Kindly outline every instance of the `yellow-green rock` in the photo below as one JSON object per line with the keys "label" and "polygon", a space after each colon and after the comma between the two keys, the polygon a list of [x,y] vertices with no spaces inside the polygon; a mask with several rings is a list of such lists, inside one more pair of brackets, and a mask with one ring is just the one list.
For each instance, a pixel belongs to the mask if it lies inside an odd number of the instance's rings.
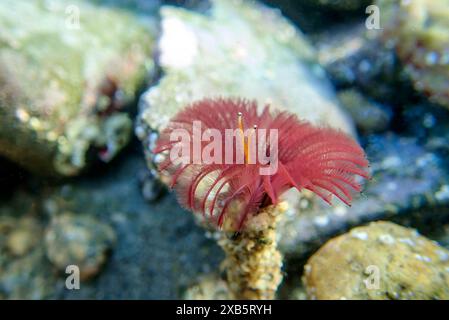
{"label": "yellow-green rock", "polygon": [[108,162],[129,141],[132,125],[131,121],[122,108],[135,98],[135,94],[152,62],[151,55],[154,28],[151,17],[141,12],[138,17],[135,12],[119,7],[103,6],[101,1],[92,2],[80,0],[33,0],[5,0],[0,2],[0,154],[39,174],[49,174],[69,176],[79,174],[93,154]]}
{"label": "yellow-green rock", "polygon": [[375,222],[366,226],[354,228],[347,233],[330,240],[311,257],[305,266],[303,279],[309,299],[449,299],[449,251],[430,240],[418,234],[415,230],[406,228],[389,222]]}
{"label": "yellow-green rock", "polygon": [[109,253],[116,241],[116,236],[114,230],[107,224],[101,222],[90,215],[64,213],[53,218],[46,231],[45,238],[45,244],[46,254],[49,260],[56,268],[59,272],[64,272],[69,265],[75,265],[79,267],[81,279],[88,279],[98,274],[107,259]]}

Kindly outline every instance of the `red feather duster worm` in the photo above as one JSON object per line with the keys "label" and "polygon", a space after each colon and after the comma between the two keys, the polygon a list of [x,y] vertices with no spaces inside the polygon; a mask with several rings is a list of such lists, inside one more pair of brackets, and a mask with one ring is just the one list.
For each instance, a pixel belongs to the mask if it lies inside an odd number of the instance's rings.
{"label": "red feather duster worm", "polygon": [[[256,103],[242,99],[220,99],[205,99],[194,103],[179,112],[161,133],[153,153],[166,156],[158,164],[159,170],[168,174],[171,178],[171,187],[175,188],[180,204],[194,212],[200,212],[209,216],[221,227],[225,219],[231,219],[231,225],[237,230],[241,229],[248,217],[257,214],[260,208],[272,204],[277,204],[282,193],[293,187],[299,190],[306,189],[313,192],[330,204],[333,194],[349,206],[352,200],[351,191],[361,192],[361,187],[356,181],[356,176],[369,178],[367,171],[368,163],[363,150],[354,140],[342,132],[334,129],[316,127],[287,112],[271,112],[268,105],[260,110]],[[273,163],[257,161],[260,150],[266,155],[270,155],[270,162],[276,161],[276,170],[268,174],[261,174],[261,169],[268,169]],[[174,153],[178,155],[180,150],[187,150],[188,154],[178,163],[170,155]],[[225,133],[227,129],[243,133],[231,142]],[[276,151],[273,141],[268,138],[268,133],[277,130]],[[189,139],[173,139],[184,131]],[[238,162],[239,152],[243,150],[243,161]],[[215,161],[204,161],[205,154],[210,156]],[[200,133],[203,138],[205,133],[209,139],[194,137]],[[210,147],[213,142],[217,148]],[[194,124],[200,124],[200,130]]]}

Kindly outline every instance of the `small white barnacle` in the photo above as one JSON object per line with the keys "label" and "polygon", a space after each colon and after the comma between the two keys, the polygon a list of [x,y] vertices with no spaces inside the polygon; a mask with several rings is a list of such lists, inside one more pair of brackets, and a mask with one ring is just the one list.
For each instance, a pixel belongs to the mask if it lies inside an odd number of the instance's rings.
{"label": "small white barnacle", "polygon": [[351,234],[352,237],[360,240],[367,240],[368,238],[368,233],[360,231],[352,231]]}
{"label": "small white barnacle", "polygon": [[384,244],[391,245],[395,243],[395,241],[394,237],[389,234],[381,234],[378,238],[380,242]]}

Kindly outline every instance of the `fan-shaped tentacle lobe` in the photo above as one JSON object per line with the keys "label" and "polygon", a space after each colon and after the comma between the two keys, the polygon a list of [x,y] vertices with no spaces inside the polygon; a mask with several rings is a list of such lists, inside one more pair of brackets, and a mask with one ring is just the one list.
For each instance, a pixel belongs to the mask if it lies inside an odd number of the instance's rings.
{"label": "fan-shaped tentacle lobe", "polygon": [[[228,215],[233,219],[237,219],[233,224],[241,228],[249,217],[256,214],[262,205],[278,203],[281,194],[291,188],[310,190],[330,204],[334,195],[349,206],[353,198],[352,191],[361,192],[361,185],[355,181],[357,176],[368,179],[369,175],[367,171],[368,163],[363,150],[354,140],[342,132],[326,127],[316,127],[305,121],[300,120],[294,115],[287,112],[272,111],[268,105],[259,110],[256,102],[240,99],[229,99],[219,98],[201,100],[188,106],[177,114],[162,132],[153,151],[168,157],[157,165],[160,170],[169,173],[181,204],[193,211],[207,212],[220,227]],[[174,130],[183,129],[190,137],[189,146],[193,148],[194,122],[201,123],[201,130],[216,129],[221,135],[221,145],[226,146],[226,129],[242,131],[253,128],[247,136],[243,135],[244,163],[224,163],[225,155],[221,157],[221,163],[194,163],[175,165],[167,155],[177,144],[169,139]],[[265,155],[270,154],[272,145],[268,138],[270,130],[277,130],[277,146],[278,154],[270,159],[270,163],[260,163],[259,159],[252,159],[250,146]],[[277,161],[277,170],[263,176],[260,169],[269,167],[273,161]],[[231,205],[235,201],[239,202],[241,212],[230,214]],[[238,149],[236,139],[232,145],[231,159],[236,160]],[[200,150],[210,142],[200,140]],[[265,137],[259,129],[265,129]]]}

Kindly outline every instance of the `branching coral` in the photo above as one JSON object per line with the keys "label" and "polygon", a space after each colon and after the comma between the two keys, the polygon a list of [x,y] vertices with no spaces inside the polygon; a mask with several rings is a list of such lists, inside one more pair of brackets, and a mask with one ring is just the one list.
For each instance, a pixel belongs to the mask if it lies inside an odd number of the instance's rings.
{"label": "branching coral", "polygon": [[[281,258],[277,251],[274,231],[277,209],[282,193],[293,187],[300,191],[304,189],[310,190],[330,204],[334,195],[349,206],[352,200],[351,191],[361,191],[355,177],[369,178],[366,168],[368,164],[363,150],[354,140],[341,132],[327,127],[316,127],[287,112],[271,112],[269,105],[259,109],[257,103],[241,99],[219,99],[203,99],[187,107],[176,115],[159,137],[154,153],[165,155],[157,166],[171,178],[171,186],[175,188],[180,204],[194,212],[199,212],[210,217],[224,231],[239,232],[237,239],[225,236],[220,243],[228,255],[228,279],[236,297],[245,298],[272,298],[280,279]],[[278,260],[270,266],[273,285],[260,285],[262,276],[256,269],[267,265],[267,259]],[[245,272],[238,268],[246,264]],[[248,280],[256,274],[258,279]]]}

